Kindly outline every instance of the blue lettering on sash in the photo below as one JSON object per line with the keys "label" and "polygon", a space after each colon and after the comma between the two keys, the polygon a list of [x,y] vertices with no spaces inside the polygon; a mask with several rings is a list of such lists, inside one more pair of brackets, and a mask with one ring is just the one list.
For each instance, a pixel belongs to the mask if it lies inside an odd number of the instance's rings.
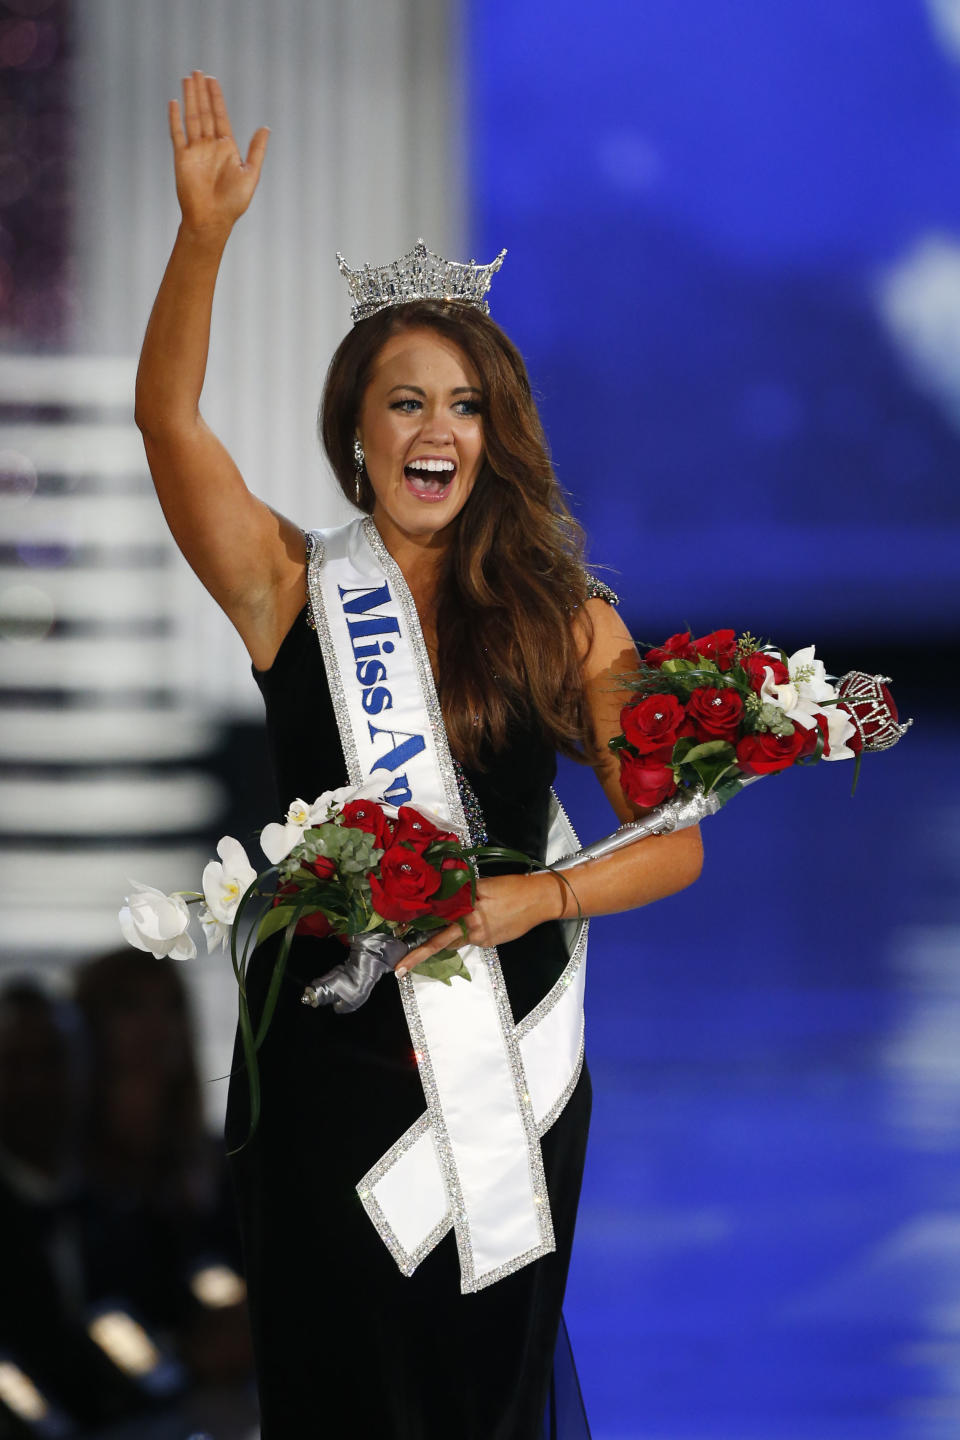
{"label": "blue lettering on sash", "polygon": [[[368,721],[371,742],[375,743],[377,735],[388,735],[393,746],[377,759],[371,767],[371,771],[383,769],[394,770],[403,765],[425,750],[425,743],[423,737],[415,732],[394,731],[376,727],[372,722]],[[403,740],[398,743],[397,736],[404,736]]]}
{"label": "blue lettering on sash", "polygon": [[[393,695],[387,684],[387,668],[383,658],[393,653],[395,647],[392,640],[371,638],[401,634],[400,624],[393,615],[378,613],[378,607],[391,604],[393,598],[385,581],[378,586],[350,587],[337,586],[356,663],[356,678],[361,686],[361,704],[366,713],[376,715],[393,708]],[[378,728],[368,720],[371,743],[376,743],[379,736],[389,736],[390,746],[371,766],[371,772],[380,770],[395,771],[426,750],[425,740],[420,733]],[[397,805],[407,803],[413,795],[404,772],[393,777],[383,796],[385,802]]]}
{"label": "blue lettering on sash", "polygon": [[[399,622],[393,617],[376,614],[376,606],[390,603],[392,598],[386,581],[378,587],[364,587],[346,588],[338,585],[338,591],[343,602],[343,611],[349,615],[363,615],[367,618],[355,620],[348,619],[347,625],[354,647],[357,639],[380,634],[400,633]],[[392,651],[393,647],[388,641],[384,648]],[[344,599],[348,594],[352,598]]]}
{"label": "blue lettering on sash", "polygon": [[399,807],[410,802],[412,798],[412,791],[405,773],[401,773],[394,778],[381,796],[381,802]]}

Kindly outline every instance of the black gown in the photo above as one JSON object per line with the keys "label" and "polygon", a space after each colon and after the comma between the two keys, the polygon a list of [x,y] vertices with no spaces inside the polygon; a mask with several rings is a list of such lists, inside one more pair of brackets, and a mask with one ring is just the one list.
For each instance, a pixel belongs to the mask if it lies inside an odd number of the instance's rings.
{"label": "black gown", "polygon": [[[233,1160],[243,1238],[264,1440],[320,1440],[347,1435],[392,1440],[581,1440],[589,1435],[561,1316],[587,1139],[592,1091],[586,1065],[567,1105],[541,1141],[557,1249],[476,1293],[462,1295],[455,1238],[451,1230],[408,1278],[401,1273],[357,1198],[356,1183],[424,1112],[424,1098],[397,985],[387,977],[359,1011],[344,1016],[300,1004],[302,986],[344,958],[340,941],[302,937],[292,947],[286,981],[260,1058],[262,1113],[257,1135]],[[348,779],[318,641],[304,609],[293,625],[269,671],[254,673],[266,701],[268,736],[283,811],[295,796],[309,801]],[[514,727],[508,747],[465,775],[479,802],[490,840],[543,858],[555,754],[534,724]],[[559,926],[551,921],[498,948],[514,1017],[519,1020],[543,998],[567,964]],[[231,1149],[247,1134],[247,1083],[240,1071],[231,1082],[226,1131]],[[261,1000],[278,942],[265,942],[251,961],[251,1005]]]}

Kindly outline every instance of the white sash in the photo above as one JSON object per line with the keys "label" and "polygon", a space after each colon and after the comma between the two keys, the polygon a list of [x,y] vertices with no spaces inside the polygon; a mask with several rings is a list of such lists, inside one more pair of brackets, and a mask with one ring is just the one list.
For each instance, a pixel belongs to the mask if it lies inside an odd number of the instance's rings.
{"label": "white sash", "polygon": [[[553,989],[518,1025],[512,1015],[496,950],[467,946],[460,951],[473,980],[448,987],[413,973],[398,981],[428,1109],[359,1183],[356,1189],[374,1225],[404,1273],[410,1274],[452,1225],[456,1234],[464,1294],[477,1290],[556,1248],[539,1139],[561,1112],[578,1079],[583,1059],[583,990],[587,926],[585,921],[567,926],[571,960]],[[436,813],[467,841],[468,831],[425,645],[413,600],[371,517],[332,530],[315,532],[307,582],[351,784],[383,779],[383,802],[418,804]],[[551,830],[548,860],[577,849],[577,840],[559,805]]]}

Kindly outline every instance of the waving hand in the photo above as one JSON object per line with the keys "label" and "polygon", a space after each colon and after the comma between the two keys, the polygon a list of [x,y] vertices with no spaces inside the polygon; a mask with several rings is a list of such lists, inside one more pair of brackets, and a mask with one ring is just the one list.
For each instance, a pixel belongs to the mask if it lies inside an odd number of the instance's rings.
{"label": "waving hand", "polygon": [[226,105],[219,81],[195,70],[183,83],[183,117],[176,99],[169,103],[169,123],[174,155],[177,194],[185,225],[193,231],[229,230],[247,208],[258,183],[269,137],[269,128],[261,127],[253,135],[244,161],[233,134]]}

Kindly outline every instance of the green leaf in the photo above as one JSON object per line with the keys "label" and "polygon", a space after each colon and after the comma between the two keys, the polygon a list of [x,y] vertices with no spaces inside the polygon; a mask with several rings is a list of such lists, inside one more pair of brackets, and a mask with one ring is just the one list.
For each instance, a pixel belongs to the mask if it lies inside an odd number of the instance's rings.
{"label": "green leaf", "polygon": [[685,763],[691,751],[696,747],[697,743],[693,737],[685,736],[677,740],[674,745],[671,759],[671,763],[675,766]]}
{"label": "green leaf", "polygon": [[859,778],[863,751],[861,750],[855,753],[855,759],[852,784],[851,789],[851,799],[855,796],[857,786]]}
{"label": "green leaf", "polygon": [[412,973],[427,978],[438,980],[449,986],[454,978],[459,977],[471,982],[472,978],[458,951],[446,949],[419,964]]}
{"label": "green leaf", "polygon": [[465,884],[470,885],[470,870],[450,869],[442,872],[442,877],[439,889],[430,897],[431,903],[436,900],[445,900],[450,898],[458,892]]}
{"label": "green leaf", "polygon": [[696,744],[683,755],[683,763],[692,763],[711,758],[724,756],[725,762],[735,757],[734,747],[727,741],[717,739]]}
{"label": "green leaf", "polygon": [[293,915],[296,907],[292,904],[283,904],[269,909],[261,920],[257,935],[257,943],[260,943],[278,931],[284,929]]}
{"label": "green leaf", "polygon": [[410,923],[415,927],[417,932],[426,933],[444,928],[451,922],[438,916],[423,914]]}

